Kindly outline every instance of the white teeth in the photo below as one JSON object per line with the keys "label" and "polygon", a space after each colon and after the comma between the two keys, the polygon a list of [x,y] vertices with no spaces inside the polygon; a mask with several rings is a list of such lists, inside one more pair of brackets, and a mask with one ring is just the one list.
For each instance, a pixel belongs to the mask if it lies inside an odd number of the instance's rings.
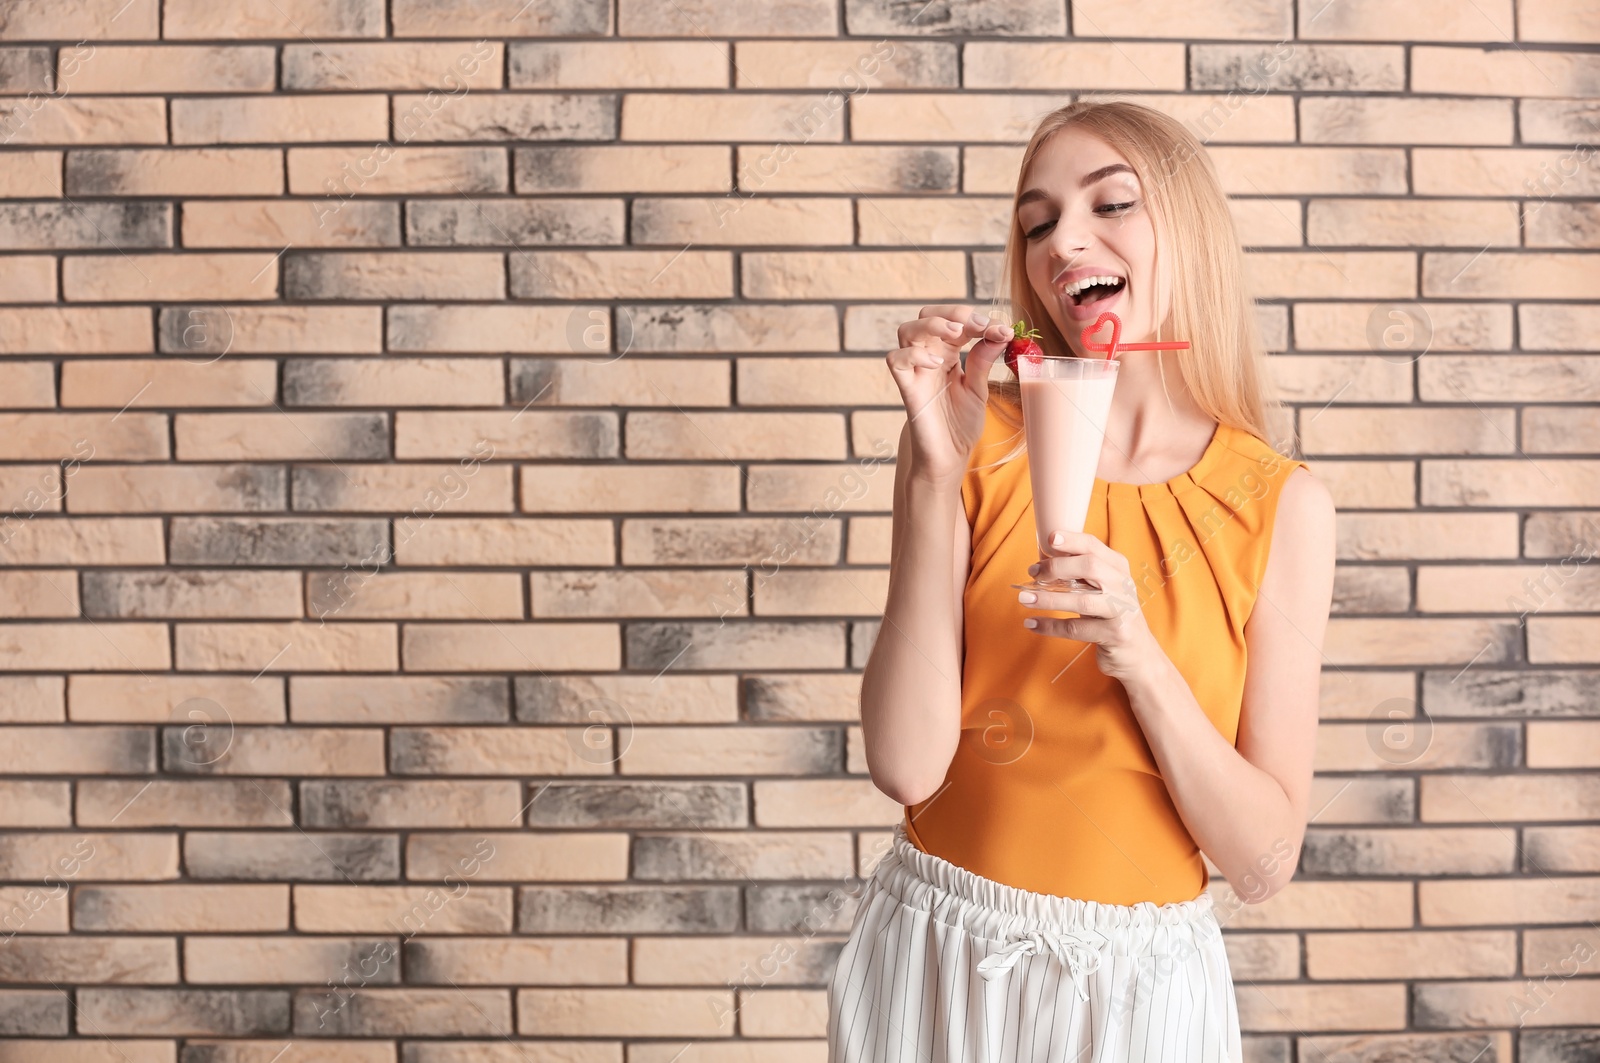
{"label": "white teeth", "polygon": [[1078,281],[1068,285],[1064,290],[1065,294],[1072,296],[1076,296],[1089,287],[1097,284],[1114,285],[1124,280],[1120,277],[1107,275],[1082,278]]}

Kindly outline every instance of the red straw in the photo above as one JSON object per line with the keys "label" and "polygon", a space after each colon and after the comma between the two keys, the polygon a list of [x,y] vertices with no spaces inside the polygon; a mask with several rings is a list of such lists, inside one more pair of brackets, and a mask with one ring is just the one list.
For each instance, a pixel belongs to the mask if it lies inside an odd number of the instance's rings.
{"label": "red straw", "polygon": [[[1081,339],[1084,346],[1089,351],[1104,352],[1108,361],[1114,358],[1122,351],[1133,350],[1183,349],[1190,347],[1189,341],[1180,341],[1119,344],[1121,322],[1115,313],[1107,311],[1100,314],[1094,322],[1082,330]],[[1111,336],[1108,342],[1101,344],[1094,343],[1090,337],[1109,321],[1111,327]]]}

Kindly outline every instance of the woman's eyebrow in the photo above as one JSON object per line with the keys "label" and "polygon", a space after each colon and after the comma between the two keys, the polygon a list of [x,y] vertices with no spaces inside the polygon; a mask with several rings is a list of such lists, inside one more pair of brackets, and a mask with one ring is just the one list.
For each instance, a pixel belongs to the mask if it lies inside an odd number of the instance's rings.
{"label": "woman's eyebrow", "polygon": [[[1085,174],[1080,181],[1080,187],[1085,188],[1104,178],[1120,172],[1134,173],[1132,167],[1125,163],[1118,162],[1102,167]],[[1019,208],[1036,200],[1049,199],[1049,193],[1041,188],[1035,187],[1027,190],[1018,197],[1016,206]]]}

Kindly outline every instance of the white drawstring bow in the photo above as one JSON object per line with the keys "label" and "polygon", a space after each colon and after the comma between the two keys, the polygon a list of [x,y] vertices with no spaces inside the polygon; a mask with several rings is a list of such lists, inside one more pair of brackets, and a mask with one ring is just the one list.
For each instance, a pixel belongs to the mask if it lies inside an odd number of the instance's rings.
{"label": "white drawstring bow", "polygon": [[1070,970],[1079,996],[1082,1000],[1088,1001],[1087,976],[1100,968],[1102,938],[1085,933],[1069,933],[1029,930],[997,952],[987,957],[978,964],[978,970],[985,979],[994,979],[1010,971],[1023,956],[1040,953],[1048,949],[1054,952]]}

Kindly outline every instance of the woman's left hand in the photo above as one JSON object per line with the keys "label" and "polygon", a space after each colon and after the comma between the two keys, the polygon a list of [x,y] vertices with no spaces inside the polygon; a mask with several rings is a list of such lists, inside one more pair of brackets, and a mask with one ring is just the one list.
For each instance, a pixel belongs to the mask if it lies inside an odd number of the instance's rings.
{"label": "woman's left hand", "polygon": [[1098,668],[1109,677],[1125,681],[1139,674],[1152,659],[1152,654],[1163,652],[1145,620],[1127,558],[1088,533],[1063,531],[1052,533],[1051,546],[1062,553],[1044,557],[1028,571],[1041,580],[1076,578],[1087,579],[1102,588],[1102,592],[1041,592],[1019,591],[1019,601],[1031,609],[1080,613],[1075,618],[1030,617],[1035,633],[1097,644]]}

